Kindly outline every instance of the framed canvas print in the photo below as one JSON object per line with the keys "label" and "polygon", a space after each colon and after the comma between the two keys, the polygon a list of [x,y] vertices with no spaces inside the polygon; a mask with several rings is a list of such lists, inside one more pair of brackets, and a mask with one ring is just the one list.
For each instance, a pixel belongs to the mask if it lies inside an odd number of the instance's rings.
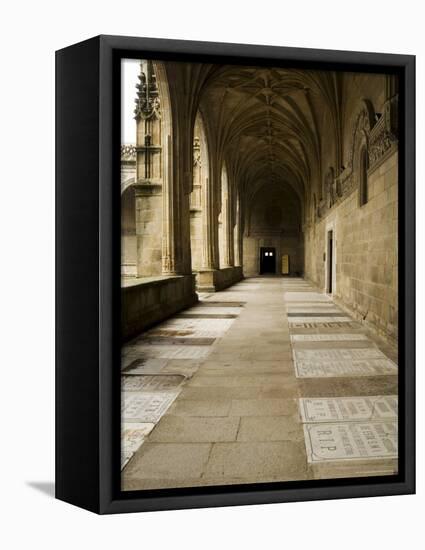
{"label": "framed canvas print", "polygon": [[414,305],[414,56],[332,51],[106,36],[99,36],[57,52],[57,180],[56,497],[99,513],[108,513],[414,493],[414,348],[415,342]]}

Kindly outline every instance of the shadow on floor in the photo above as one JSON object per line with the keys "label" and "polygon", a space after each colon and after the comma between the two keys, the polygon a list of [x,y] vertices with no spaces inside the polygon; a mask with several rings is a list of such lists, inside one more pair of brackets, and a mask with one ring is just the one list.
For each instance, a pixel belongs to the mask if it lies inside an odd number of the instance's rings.
{"label": "shadow on floor", "polygon": [[43,493],[49,497],[52,498],[56,497],[55,496],[55,483],[52,481],[39,482],[33,481],[29,481],[25,483],[27,486],[39,491],[39,492]]}

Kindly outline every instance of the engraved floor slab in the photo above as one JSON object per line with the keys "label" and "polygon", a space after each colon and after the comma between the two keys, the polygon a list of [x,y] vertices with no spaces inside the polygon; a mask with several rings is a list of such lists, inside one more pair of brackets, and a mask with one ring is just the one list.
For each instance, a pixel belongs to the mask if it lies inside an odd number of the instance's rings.
{"label": "engraved floor slab", "polygon": [[300,415],[303,423],[312,423],[342,421],[391,420],[397,418],[398,404],[398,396],[391,396],[350,397],[328,398],[303,398],[299,399],[299,405]]}
{"label": "engraved floor slab", "polygon": [[168,391],[174,391],[181,386],[184,381],[184,376],[176,375],[149,375],[141,376],[131,375],[131,376],[122,376],[122,389],[126,391],[146,391],[150,392],[155,391],[163,392]]}
{"label": "engraved floor slab", "polygon": [[325,341],[368,341],[368,337],[364,334],[358,333],[349,333],[345,334],[339,333],[333,334],[330,333],[326,334],[298,334],[290,336],[292,342],[312,342],[316,341],[320,342]]}
{"label": "engraved floor slab", "polygon": [[171,392],[172,391],[160,392],[135,392],[129,391],[122,393],[122,399],[121,418],[125,422],[157,423],[179,394],[179,391]]}
{"label": "engraved floor slab", "polygon": [[389,359],[362,359],[364,360],[329,361],[325,360],[321,361],[297,361],[295,364],[296,378],[336,377],[350,377],[384,375],[396,375],[398,371],[397,366]]}
{"label": "engraved floor slab", "polygon": [[368,347],[364,348],[329,349],[293,349],[294,359],[297,362],[302,361],[321,362],[326,360],[331,361],[341,361],[365,359],[389,359],[379,349],[372,347]]}
{"label": "engraved floor slab", "polygon": [[124,468],[130,459],[143,443],[146,436],[152,431],[154,424],[152,423],[123,423],[121,431],[121,469]]}
{"label": "engraved floor slab", "polygon": [[331,329],[342,328],[346,330],[348,328],[359,328],[358,324],[351,322],[324,322],[322,319],[322,322],[292,322],[294,321],[289,322],[289,329],[318,329],[327,328]]}
{"label": "engraved floor slab", "polygon": [[322,424],[304,424],[304,430],[308,463],[314,463],[363,459],[378,459],[397,458],[397,422],[346,422]]}

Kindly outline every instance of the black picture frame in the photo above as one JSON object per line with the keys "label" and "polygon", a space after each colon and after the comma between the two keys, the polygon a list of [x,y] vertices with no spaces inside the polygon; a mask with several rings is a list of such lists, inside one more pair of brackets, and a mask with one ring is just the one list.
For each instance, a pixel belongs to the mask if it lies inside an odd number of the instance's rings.
{"label": "black picture frame", "polygon": [[[99,36],[56,52],[56,498],[100,514],[294,501],[409,494],[415,491],[415,81],[415,56],[354,52],[110,36]],[[254,485],[123,492],[119,490],[119,439],[120,423],[119,386],[120,326],[119,260],[115,261],[119,252],[119,186],[113,184],[119,176],[119,60],[123,57],[147,57],[151,58],[187,60],[209,60],[213,62],[264,64],[275,63],[307,68],[370,72],[394,72],[400,76],[399,207],[399,305],[399,397],[400,401],[399,420],[399,474],[394,476],[258,484]]]}

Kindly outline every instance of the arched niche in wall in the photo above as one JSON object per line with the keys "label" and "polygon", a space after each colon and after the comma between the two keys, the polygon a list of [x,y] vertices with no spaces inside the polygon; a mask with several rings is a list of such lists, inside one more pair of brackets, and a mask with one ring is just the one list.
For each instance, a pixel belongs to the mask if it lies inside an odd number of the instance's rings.
{"label": "arched niche in wall", "polygon": [[365,205],[368,201],[368,178],[369,158],[367,149],[365,144],[363,145],[360,152],[359,157],[358,175],[359,183],[359,206]]}
{"label": "arched niche in wall", "polygon": [[375,112],[372,103],[367,100],[362,100],[353,123],[352,138],[352,147],[350,151],[350,164],[354,178],[354,183],[358,190],[358,203],[360,207],[368,201],[368,180],[369,158],[370,133],[376,121]]}

